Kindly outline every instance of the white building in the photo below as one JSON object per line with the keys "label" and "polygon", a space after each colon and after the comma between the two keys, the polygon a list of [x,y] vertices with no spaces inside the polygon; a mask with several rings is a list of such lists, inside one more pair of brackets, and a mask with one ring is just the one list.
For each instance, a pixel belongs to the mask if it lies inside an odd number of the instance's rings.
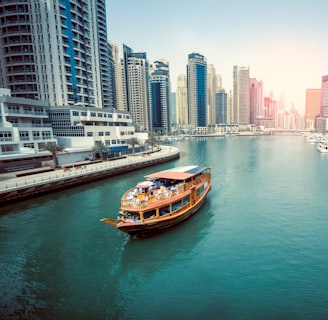
{"label": "white building", "polygon": [[42,166],[49,162],[52,158],[49,152],[45,151],[45,146],[47,142],[57,142],[54,136],[50,121],[49,122],[47,111],[47,104],[31,99],[11,97],[10,93],[10,89],[6,89],[0,88],[0,110],[1,114],[0,129],[0,173],[34,168]]}
{"label": "white building", "polygon": [[95,108],[73,107],[51,107],[49,110],[49,118],[53,127],[53,131],[59,143],[71,148],[87,148],[89,153],[96,143],[104,143],[108,148],[108,156],[115,155],[120,152],[123,153],[128,153],[128,139],[136,137],[134,127],[132,124],[132,119],[129,113],[120,111],[113,109],[100,110]]}

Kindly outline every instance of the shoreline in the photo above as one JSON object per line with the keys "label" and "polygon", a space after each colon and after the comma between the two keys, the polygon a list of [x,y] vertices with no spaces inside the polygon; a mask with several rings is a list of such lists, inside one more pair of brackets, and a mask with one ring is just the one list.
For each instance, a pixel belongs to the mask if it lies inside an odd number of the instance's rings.
{"label": "shoreline", "polygon": [[105,161],[76,168],[68,171],[64,169],[24,176],[22,177],[10,177],[0,181],[0,205],[3,205],[31,198],[77,186],[104,179],[124,173],[166,162],[176,159],[180,156],[180,152],[178,148],[170,146],[160,146],[159,150],[154,153],[130,155],[123,159],[109,161]]}

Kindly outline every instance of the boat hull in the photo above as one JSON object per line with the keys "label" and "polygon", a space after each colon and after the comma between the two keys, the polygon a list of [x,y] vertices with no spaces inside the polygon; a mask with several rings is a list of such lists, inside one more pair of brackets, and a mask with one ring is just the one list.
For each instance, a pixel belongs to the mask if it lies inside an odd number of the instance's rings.
{"label": "boat hull", "polygon": [[[166,220],[152,221],[147,223],[139,224],[132,224],[130,225],[126,223],[122,224],[116,224],[116,228],[126,233],[135,238],[137,238],[154,235],[165,230],[173,227],[183,222],[188,219],[192,216],[196,214],[206,200],[206,195],[191,207],[184,213],[178,216],[174,216],[171,218]],[[112,225],[114,224],[110,223]]]}

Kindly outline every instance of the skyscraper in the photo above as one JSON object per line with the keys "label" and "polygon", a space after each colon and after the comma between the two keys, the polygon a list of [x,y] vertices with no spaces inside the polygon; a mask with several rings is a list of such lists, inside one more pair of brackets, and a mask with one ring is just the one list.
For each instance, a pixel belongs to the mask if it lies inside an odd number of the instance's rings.
{"label": "skyscraper", "polygon": [[187,76],[188,107],[189,124],[190,124],[196,127],[206,127],[208,124],[208,106],[207,83],[207,64],[206,60],[204,56],[197,53],[192,53],[188,55]]}
{"label": "skyscraper", "polygon": [[322,76],[321,91],[321,116],[325,118],[328,118],[328,75],[324,75],[326,76]]}
{"label": "skyscraper", "polygon": [[85,0],[81,1],[69,0],[64,1],[54,0],[13,0],[0,2],[0,66],[1,70],[0,87],[11,88],[12,96],[36,99],[44,101],[53,106],[74,105],[97,107],[110,107],[113,103],[109,58],[110,54],[107,38],[105,0]]}
{"label": "skyscraper", "polygon": [[167,61],[162,60],[158,61],[155,61],[151,68],[149,85],[150,87],[150,98],[151,120],[151,131],[161,134],[168,134],[170,131],[172,119],[171,100],[171,91],[169,69],[169,65]]}
{"label": "skyscraper", "polygon": [[250,124],[250,87],[249,68],[242,66],[233,66],[233,97],[234,101],[233,103],[234,121],[241,125],[246,125]]}
{"label": "skyscraper", "polygon": [[316,118],[316,117],[320,116],[321,100],[321,89],[307,89],[306,92],[306,97],[305,118],[305,129],[308,130],[315,130],[316,128],[315,124]]}
{"label": "skyscraper", "polygon": [[150,130],[151,114],[149,106],[149,63],[145,52],[139,53],[134,53],[130,47],[123,45],[123,58],[121,61],[121,94],[124,96],[120,98],[122,102],[120,108],[124,111],[129,112],[134,122],[138,125],[140,130]]}
{"label": "skyscraper", "polygon": [[228,107],[227,94],[224,89],[220,89],[218,93],[216,93],[216,119],[215,123],[218,124],[227,124],[228,122]]}
{"label": "skyscraper", "polygon": [[216,100],[217,84],[217,80],[216,71],[213,65],[209,63],[207,70],[207,79],[208,99],[208,124],[213,125],[216,123]]}
{"label": "skyscraper", "polygon": [[188,106],[187,89],[187,85],[186,76],[182,74],[178,76],[177,82],[176,97],[177,118],[177,123],[180,125],[187,125],[188,123]]}
{"label": "skyscraper", "polygon": [[263,86],[262,81],[259,81],[255,78],[251,78],[250,81],[250,122],[251,124],[255,124],[258,117],[263,117]]}

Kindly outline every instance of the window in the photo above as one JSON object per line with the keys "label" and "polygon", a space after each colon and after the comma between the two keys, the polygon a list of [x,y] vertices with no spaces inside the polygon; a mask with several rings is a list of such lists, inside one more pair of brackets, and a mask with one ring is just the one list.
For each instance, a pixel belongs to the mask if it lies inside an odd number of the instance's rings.
{"label": "window", "polygon": [[36,131],[33,131],[33,140],[39,140],[40,138],[40,132]]}
{"label": "window", "polygon": [[98,136],[104,136],[104,132],[100,132],[102,131],[98,132]]}
{"label": "window", "polygon": [[0,131],[0,141],[12,141],[12,136],[11,132]]}
{"label": "window", "polygon": [[34,150],[34,143],[25,143],[24,142],[23,147],[28,148],[33,148]]}
{"label": "window", "polygon": [[79,116],[79,112],[77,111],[73,111],[72,114],[74,116]]}
{"label": "window", "polygon": [[51,139],[51,132],[49,131],[42,131],[42,139]]}
{"label": "window", "polygon": [[27,131],[21,131],[19,132],[20,140],[23,141],[29,140],[29,132]]}
{"label": "window", "polygon": [[162,207],[159,209],[159,213],[161,217],[162,216],[170,213],[170,206],[168,205],[169,206]]}

